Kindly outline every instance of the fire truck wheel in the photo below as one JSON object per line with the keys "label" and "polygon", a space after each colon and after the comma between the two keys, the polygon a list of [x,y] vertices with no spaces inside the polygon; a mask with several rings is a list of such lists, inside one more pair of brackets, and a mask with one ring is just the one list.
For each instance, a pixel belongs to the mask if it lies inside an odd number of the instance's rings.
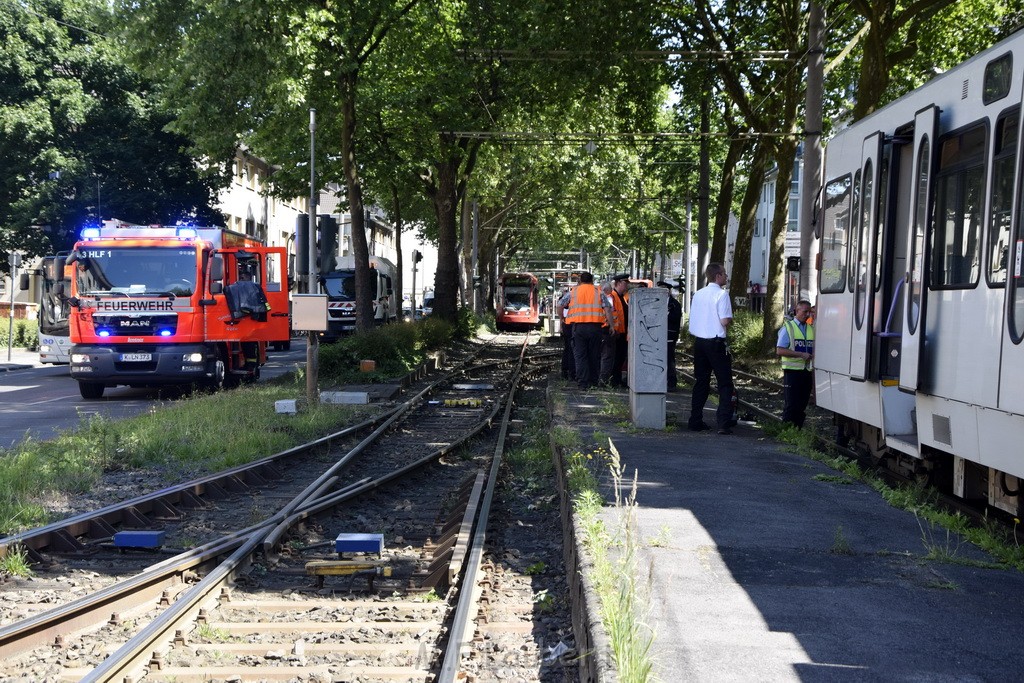
{"label": "fire truck wheel", "polygon": [[207,385],[210,390],[215,392],[221,390],[225,384],[225,363],[221,360],[217,360],[214,365],[213,377],[209,379]]}
{"label": "fire truck wheel", "polygon": [[97,399],[102,398],[105,386],[101,383],[79,381],[79,388],[81,396],[86,399]]}

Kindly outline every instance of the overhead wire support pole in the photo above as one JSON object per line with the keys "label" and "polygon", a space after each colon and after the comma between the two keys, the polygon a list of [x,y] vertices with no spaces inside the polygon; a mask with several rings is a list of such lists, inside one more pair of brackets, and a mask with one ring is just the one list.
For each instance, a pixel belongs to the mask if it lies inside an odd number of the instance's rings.
{"label": "overhead wire support pole", "polygon": [[475,199],[472,204],[472,252],[471,275],[471,283],[472,301],[471,310],[475,313],[479,313],[478,301],[479,293],[477,285],[481,280],[478,271],[478,244],[479,222],[479,204]]}
{"label": "overhead wire support pole", "polygon": [[[316,221],[317,201],[315,169],[315,150],[316,110],[311,107],[309,121],[310,143],[310,184],[308,242],[308,293],[313,294],[319,293],[316,238]],[[308,331],[306,362],[306,395],[309,406],[315,405],[319,401],[318,386],[318,337],[316,331]]]}
{"label": "overhead wire support pole", "polygon": [[817,252],[816,237],[818,233],[816,209],[819,203],[822,180],[822,159],[821,140],[823,121],[823,99],[825,16],[824,6],[812,1],[809,5],[808,29],[809,41],[805,114],[805,135],[799,211],[800,244],[799,299],[812,301],[811,292]]}

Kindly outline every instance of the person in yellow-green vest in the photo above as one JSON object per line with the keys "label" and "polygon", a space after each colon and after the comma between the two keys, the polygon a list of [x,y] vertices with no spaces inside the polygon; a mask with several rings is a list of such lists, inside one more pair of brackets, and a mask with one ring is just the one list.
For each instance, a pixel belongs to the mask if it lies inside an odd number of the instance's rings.
{"label": "person in yellow-green vest", "polygon": [[776,354],[780,357],[784,376],[783,381],[784,406],[782,420],[802,429],[806,416],[806,410],[813,388],[814,326],[807,321],[811,314],[812,306],[809,301],[802,300],[797,303],[793,319],[786,319],[778,334]]}

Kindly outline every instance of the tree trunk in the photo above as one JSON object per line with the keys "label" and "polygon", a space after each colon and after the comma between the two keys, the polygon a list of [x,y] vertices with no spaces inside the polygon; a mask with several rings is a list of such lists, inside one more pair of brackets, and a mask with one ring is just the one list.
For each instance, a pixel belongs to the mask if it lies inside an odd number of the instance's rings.
{"label": "tree trunk", "polygon": [[393,285],[397,309],[396,314],[401,320],[404,300],[403,265],[403,254],[401,242],[403,224],[402,219],[402,208],[397,185],[391,184],[392,198],[392,217],[394,224],[396,251],[396,271]]}
{"label": "tree trunk", "polygon": [[726,248],[728,227],[735,185],[737,167],[749,144],[748,139],[733,138],[730,142],[723,168],[721,181],[716,206],[715,221],[711,253],[711,260],[715,262],[724,263],[726,259]]}
{"label": "tree trunk", "polygon": [[748,176],[748,180],[742,202],[731,270],[729,274],[730,282],[729,288],[731,297],[746,297],[749,278],[751,244],[756,221],[757,209],[765,179],[767,166],[771,159],[774,147],[768,138],[760,138],[756,144]]}
{"label": "tree trunk", "polygon": [[787,229],[788,229],[790,188],[798,142],[796,137],[788,137],[779,142],[776,158],[778,173],[776,181],[775,203],[768,260],[769,266],[765,306],[763,316],[763,327],[762,348],[768,354],[774,349],[777,340],[776,331],[781,324],[787,304],[784,300],[786,288],[785,278],[787,273],[784,255]]}
{"label": "tree trunk", "polygon": [[855,121],[862,119],[876,109],[890,83],[889,61],[887,53],[888,33],[883,27],[876,28],[874,22],[863,40],[863,53],[860,72],[858,76],[857,93],[852,114]]}
{"label": "tree trunk", "polygon": [[433,315],[443,320],[454,323],[457,319],[457,298],[459,290],[459,281],[457,244],[459,208],[459,202],[457,194],[457,161],[450,160],[434,165],[436,176],[435,193],[433,197],[438,224],[438,260],[434,283],[434,300]]}
{"label": "tree trunk", "polygon": [[355,101],[357,81],[357,72],[343,74],[341,87],[343,95],[342,108],[343,115],[342,138],[343,167],[346,181],[351,222],[352,251],[355,263],[356,305],[356,329],[361,331],[371,329],[374,323],[373,302],[374,294],[369,265],[368,245],[366,241],[364,207],[361,181],[358,171],[355,143],[355,135],[357,120]]}

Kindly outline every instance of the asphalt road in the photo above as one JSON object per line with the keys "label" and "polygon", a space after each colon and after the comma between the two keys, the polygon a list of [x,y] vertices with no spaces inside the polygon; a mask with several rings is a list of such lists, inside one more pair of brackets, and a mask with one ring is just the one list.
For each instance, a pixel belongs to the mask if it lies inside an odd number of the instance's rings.
{"label": "asphalt road", "polygon": [[[36,354],[16,351],[11,354],[11,361],[7,364],[7,353],[0,351],[0,369],[8,370],[0,373],[0,448],[9,448],[27,438],[42,440],[50,439],[64,431],[75,428],[90,415],[100,415],[116,419],[143,413],[152,407],[167,402],[157,389],[107,388],[102,399],[88,400],[81,398],[76,382],[72,380],[67,366],[40,365]],[[295,370],[296,365],[304,366],[306,358],[305,340],[293,339],[290,350],[285,352],[269,351],[268,362],[261,370],[261,382]]]}

